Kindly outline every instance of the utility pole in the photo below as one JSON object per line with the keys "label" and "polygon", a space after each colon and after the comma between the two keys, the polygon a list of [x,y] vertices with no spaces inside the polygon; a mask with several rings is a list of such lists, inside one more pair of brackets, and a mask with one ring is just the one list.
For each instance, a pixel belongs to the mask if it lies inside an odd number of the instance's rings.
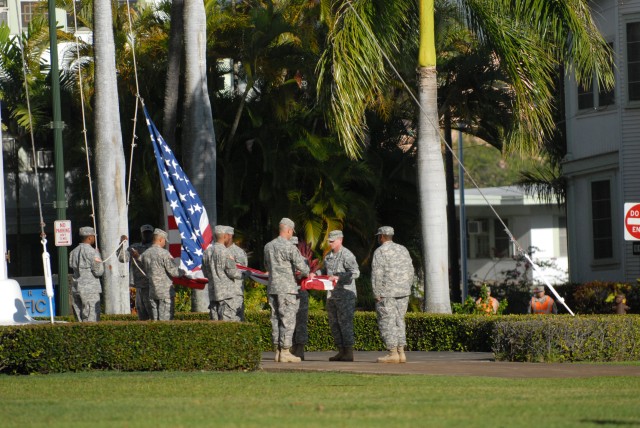
{"label": "utility pole", "polygon": [[461,269],[462,291],[462,302],[464,303],[468,295],[468,284],[467,261],[467,229],[465,203],[465,191],[464,180],[465,176],[463,160],[463,130],[466,129],[466,124],[460,123],[458,127],[459,145],[459,194],[460,216],[460,247]]}
{"label": "utility pole", "polygon": [[[54,153],[55,185],[56,189],[54,205],[56,212],[56,219],[61,220],[66,220],[66,210],[67,206],[65,188],[65,177],[62,132],[64,125],[61,119],[61,110],[59,68],[57,44],[57,27],[55,5],[55,0],[48,0],[48,13],[50,44],[50,63],[53,121],[51,125],[54,135]],[[58,285],[56,306],[60,315],[69,315],[68,262],[67,246],[58,246]]]}

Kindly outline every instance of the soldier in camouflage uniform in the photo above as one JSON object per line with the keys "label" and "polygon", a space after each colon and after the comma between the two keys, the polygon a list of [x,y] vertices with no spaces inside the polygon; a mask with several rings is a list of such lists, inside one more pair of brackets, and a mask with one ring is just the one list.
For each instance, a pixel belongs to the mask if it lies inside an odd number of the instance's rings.
{"label": "soldier in camouflage uniform", "polygon": [[[304,360],[304,352],[305,346],[308,340],[308,325],[309,299],[309,294],[307,290],[299,289],[298,295],[299,297],[299,308],[296,314],[296,324],[293,339],[293,345],[291,349],[292,354]],[[294,236],[288,241],[298,249],[298,237]],[[297,271],[296,276],[296,280],[299,281],[302,279],[300,274]],[[308,260],[304,262],[308,264]]]}
{"label": "soldier in camouflage uniform", "polygon": [[208,247],[204,254],[202,266],[203,274],[207,276],[210,300],[210,316],[212,320],[235,321],[241,321],[243,300],[242,287],[236,283],[235,279],[242,279],[242,274],[236,267],[235,261],[226,246],[231,239],[231,235],[227,231],[226,226],[218,225],[214,229],[216,242]]}
{"label": "soldier in camouflage uniform", "polygon": [[185,272],[178,267],[171,255],[165,248],[167,236],[166,232],[157,228],[153,231],[152,246],[144,252],[141,257],[141,265],[149,281],[149,294],[151,301],[151,320],[169,320],[173,319],[175,291],[172,278],[177,277],[184,276]]}
{"label": "soldier in camouflage uniform", "polygon": [[379,228],[377,234],[380,245],[374,253],[372,263],[372,283],[373,293],[376,300],[376,309],[379,329],[384,343],[389,352],[386,356],[377,359],[379,363],[406,363],[404,348],[406,344],[406,336],[405,317],[414,276],[414,271],[411,259],[407,249],[403,246],[392,242],[394,231],[392,227],[384,226]]}
{"label": "soldier in camouflage uniform", "polygon": [[301,275],[313,277],[313,274],[309,274],[309,269],[300,253],[289,241],[294,232],[294,221],[284,217],[279,223],[279,236],[264,246],[264,254],[265,266],[269,274],[269,279],[267,289],[269,303],[271,307],[272,339],[276,353],[275,362],[300,362],[300,358],[290,353],[296,320],[296,315],[299,305],[298,286],[295,279],[295,272],[299,271]]}
{"label": "soldier in camouflage uniform", "polygon": [[[236,264],[239,264],[244,266],[248,266],[248,258],[246,253],[244,250],[234,243],[233,239],[234,233],[234,228],[230,226],[226,226],[226,231],[230,236],[229,243],[227,247]],[[242,297],[241,305],[238,309],[240,314],[240,320],[243,321],[245,320],[244,313],[244,276],[242,279],[235,279],[236,285],[241,292]]]}
{"label": "soldier in camouflage uniform", "polygon": [[95,230],[91,227],[80,227],[79,232],[81,243],[69,254],[69,267],[73,269],[73,277],[71,290],[73,301],[73,308],[78,321],[83,322],[94,322],[100,320],[100,296],[102,289],[100,279],[104,272],[104,266],[99,253],[94,247],[96,241],[95,236]]}
{"label": "soldier in camouflage uniform", "polygon": [[[139,320],[149,320],[151,317],[151,300],[149,296],[149,282],[142,268],[141,264],[140,257],[151,245],[153,235],[154,227],[148,224],[144,224],[140,229],[141,235],[141,242],[130,245],[127,249],[120,247],[117,253],[119,261],[123,263],[130,262],[129,271],[129,277],[130,285],[136,288],[135,306]],[[127,236],[121,236],[121,242],[128,240]]]}
{"label": "soldier in camouflage uniform", "polygon": [[361,274],[355,257],[351,251],[342,246],[343,240],[343,232],[339,230],[330,231],[328,238],[331,251],[325,257],[321,273],[328,275],[336,282],[333,291],[328,291],[326,307],[328,316],[328,320],[334,340],[339,352],[328,360],[332,361],[353,361],[354,332],[353,323],[357,294],[355,280]]}

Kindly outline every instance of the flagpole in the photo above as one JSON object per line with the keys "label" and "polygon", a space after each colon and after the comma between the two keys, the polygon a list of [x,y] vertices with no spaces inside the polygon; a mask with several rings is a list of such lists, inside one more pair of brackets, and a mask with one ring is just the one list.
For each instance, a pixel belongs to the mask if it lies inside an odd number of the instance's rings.
{"label": "flagpole", "polygon": [[[50,46],[50,67],[53,117],[51,125],[54,135],[54,145],[55,195],[54,207],[56,211],[56,219],[61,220],[66,220],[66,210],[65,177],[63,151],[62,131],[64,124],[61,119],[60,85],[58,57],[55,0],[48,0],[48,11]],[[68,272],[68,255],[66,246],[58,246],[58,301],[57,307],[59,315],[67,315],[69,311]]]}

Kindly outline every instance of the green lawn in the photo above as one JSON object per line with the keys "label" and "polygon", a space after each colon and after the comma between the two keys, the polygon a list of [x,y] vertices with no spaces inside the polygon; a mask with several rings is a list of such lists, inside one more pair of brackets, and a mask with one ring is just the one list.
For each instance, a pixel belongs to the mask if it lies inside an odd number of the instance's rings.
{"label": "green lawn", "polygon": [[523,380],[468,377],[359,375],[328,373],[210,373],[153,372],[149,373],[86,372],[70,374],[19,376],[0,376],[0,423],[2,427],[147,427],[211,427],[215,426],[268,427],[352,426],[356,427],[383,426],[389,428],[401,426],[421,427],[432,426],[543,427],[562,426],[640,426],[640,379],[636,377],[605,377],[586,379],[529,379]]}

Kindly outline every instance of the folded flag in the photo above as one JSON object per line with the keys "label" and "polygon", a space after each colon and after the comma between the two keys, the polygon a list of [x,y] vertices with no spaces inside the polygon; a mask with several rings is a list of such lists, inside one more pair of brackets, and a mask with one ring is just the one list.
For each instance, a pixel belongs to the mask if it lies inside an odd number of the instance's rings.
{"label": "folded flag", "polygon": [[335,285],[335,281],[329,279],[329,276],[325,275],[317,275],[312,279],[306,278],[302,280],[301,285],[301,290],[321,290],[326,291],[333,290]]}
{"label": "folded flag", "polygon": [[236,264],[236,268],[244,272],[247,272],[248,277],[257,282],[264,285],[268,285],[269,274],[262,271],[238,264]]}

